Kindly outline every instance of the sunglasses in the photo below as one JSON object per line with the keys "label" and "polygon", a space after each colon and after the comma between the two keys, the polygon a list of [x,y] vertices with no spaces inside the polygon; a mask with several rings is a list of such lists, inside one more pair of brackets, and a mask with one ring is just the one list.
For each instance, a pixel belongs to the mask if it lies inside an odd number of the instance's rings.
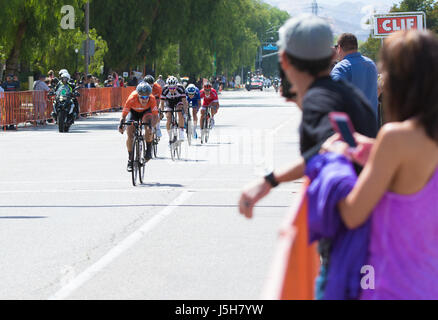
{"label": "sunglasses", "polygon": [[169,90],[176,90],[178,88],[174,87],[169,87]]}
{"label": "sunglasses", "polygon": [[149,96],[140,96],[139,95],[140,99],[147,100],[149,99]]}

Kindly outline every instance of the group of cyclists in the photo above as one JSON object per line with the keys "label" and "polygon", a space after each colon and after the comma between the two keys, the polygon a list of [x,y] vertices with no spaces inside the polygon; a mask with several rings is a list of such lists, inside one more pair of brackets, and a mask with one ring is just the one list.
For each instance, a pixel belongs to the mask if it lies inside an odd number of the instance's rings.
{"label": "group of cyclists", "polygon": [[140,121],[146,125],[146,149],[145,160],[148,161],[152,158],[152,149],[153,133],[154,127],[158,138],[161,138],[160,121],[165,115],[167,121],[166,128],[170,138],[172,113],[176,111],[178,115],[177,120],[179,131],[177,139],[180,141],[185,141],[185,124],[188,113],[192,109],[194,127],[193,134],[193,138],[197,138],[197,132],[198,112],[201,111],[200,122],[200,129],[203,130],[204,119],[208,107],[211,111],[211,126],[214,126],[214,115],[218,112],[219,106],[219,101],[217,92],[208,81],[203,84],[203,89],[199,90],[194,84],[189,84],[186,89],[175,76],[169,76],[164,87],[160,86],[151,75],[147,75],[137,86],[135,91],[133,91],[124,104],[119,126],[119,131],[122,135],[126,128],[127,134],[127,139],[126,143],[129,157],[128,160],[127,170],[132,172],[132,144],[134,133],[134,129],[132,125],[125,128],[125,123],[131,121]]}

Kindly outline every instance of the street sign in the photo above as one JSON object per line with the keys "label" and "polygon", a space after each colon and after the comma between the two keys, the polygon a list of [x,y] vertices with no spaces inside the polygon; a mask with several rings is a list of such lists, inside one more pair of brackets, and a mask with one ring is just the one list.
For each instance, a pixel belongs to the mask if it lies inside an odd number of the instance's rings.
{"label": "street sign", "polygon": [[398,13],[378,14],[373,16],[374,27],[374,31],[373,38],[384,38],[397,31],[415,29],[422,30],[426,28],[426,18],[424,12],[402,12]]}
{"label": "street sign", "polygon": [[268,44],[268,45],[263,47],[263,50],[269,51],[273,51],[278,50],[278,47],[273,45],[274,44]]}
{"label": "street sign", "polygon": [[[89,42],[89,56],[94,56],[95,52],[95,41],[90,39]],[[85,39],[82,43],[82,46],[80,50],[80,54],[83,55],[84,55],[85,49]]]}

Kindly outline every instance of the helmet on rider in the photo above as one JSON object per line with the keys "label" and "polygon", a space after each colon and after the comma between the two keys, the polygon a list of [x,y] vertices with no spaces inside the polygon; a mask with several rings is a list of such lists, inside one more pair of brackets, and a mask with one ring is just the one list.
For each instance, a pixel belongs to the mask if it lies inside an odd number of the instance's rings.
{"label": "helmet on rider", "polygon": [[137,85],[136,90],[139,96],[150,96],[152,92],[152,90],[151,86],[147,83],[145,82],[141,82],[141,83]]}
{"label": "helmet on rider", "polygon": [[196,93],[196,86],[194,84],[190,84],[189,86],[188,84],[187,90],[186,88],[188,94],[191,95],[195,95]]}
{"label": "helmet on rider", "polygon": [[61,69],[59,72],[59,74],[60,78],[62,74],[67,73],[68,75],[68,70],[66,69]]}
{"label": "helmet on rider", "polygon": [[66,82],[70,81],[71,78],[69,73],[67,72],[63,72],[65,73],[60,74],[60,77],[61,81],[65,81]]}
{"label": "helmet on rider", "polygon": [[155,82],[155,80],[153,76],[151,75],[146,75],[143,80],[145,82],[151,85],[152,86]]}
{"label": "helmet on rider", "polygon": [[210,82],[208,80],[203,86],[204,89],[207,90],[211,90],[212,86]]}
{"label": "helmet on rider", "polygon": [[178,79],[176,77],[172,76],[171,76],[167,78],[166,83],[168,86],[172,86],[173,87],[178,85]]}

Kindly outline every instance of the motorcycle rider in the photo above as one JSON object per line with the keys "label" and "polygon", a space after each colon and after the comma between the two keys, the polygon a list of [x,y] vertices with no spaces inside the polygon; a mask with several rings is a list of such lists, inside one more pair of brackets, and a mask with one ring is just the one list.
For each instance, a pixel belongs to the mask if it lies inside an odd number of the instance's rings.
{"label": "motorcycle rider", "polygon": [[[73,89],[70,83],[71,78],[70,77],[70,76],[67,72],[63,72],[65,73],[60,74],[60,79],[57,83],[53,93],[55,95],[62,86],[66,86],[71,94],[73,93],[74,87]],[[51,114],[52,117],[56,120],[58,116],[56,112],[56,106],[54,102],[53,106],[53,110]],[[75,101],[72,98],[73,102]],[[76,109],[76,104],[75,107]]]}
{"label": "motorcycle rider", "polygon": [[[55,93],[58,89],[60,85],[61,87],[62,83],[60,80],[62,77],[62,75],[67,75],[68,79],[67,83],[71,88],[73,93],[74,92],[76,87],[75,82],[71,77],[67,69],[62,69],[59,71],[59,80],[58,78],[54,78],[52,82],[54,84],[54,88],[52,87]],[[79,115],[79,104],[77,99],[75,95],[74,95],[72,99],[75,106],[74,111],[74,120],[78,119]]]}
{"label": "motorcycle rider", "polygon": [[[184,107],[184,111],[187,112],[187,101],[184,87],[179,83],[177,78],[171,75],[166,81],[166,85],[163,89],[160,101],[160,109],[166,113],[167,122],[166,126],[170,139],[171,135],[171,125],[172,113],[175,109],[178,113],[178,120],[179,134],[178,140],[183,141],[185,140],[184,123],[184,118],[182,112]],[[173,141],[168,141],[171,143]]]}
{"label": "motorcycle rider", "polygon": [[[151,129],[158,121],[158,110],[155,98],[152,93],[152,89],[150,85],[143,81],[136,88],[136,90],[131,93],[126,102],[122,112],[122,116],[120,120],[119,131],[122,135],[124,132],[124,125],[125,119],[137,121],[141,119],[142,123],[148,124],[151,126],[146,126],[146,153],[145,160],[148,161],[152,158],[152,133]],[[132,162],[131,162],[134,132],[135,128],[131,125],[127,129],[127,135],[128,135],[126,144],[129,156],[128,160],[127,171],[132,172]]]}

